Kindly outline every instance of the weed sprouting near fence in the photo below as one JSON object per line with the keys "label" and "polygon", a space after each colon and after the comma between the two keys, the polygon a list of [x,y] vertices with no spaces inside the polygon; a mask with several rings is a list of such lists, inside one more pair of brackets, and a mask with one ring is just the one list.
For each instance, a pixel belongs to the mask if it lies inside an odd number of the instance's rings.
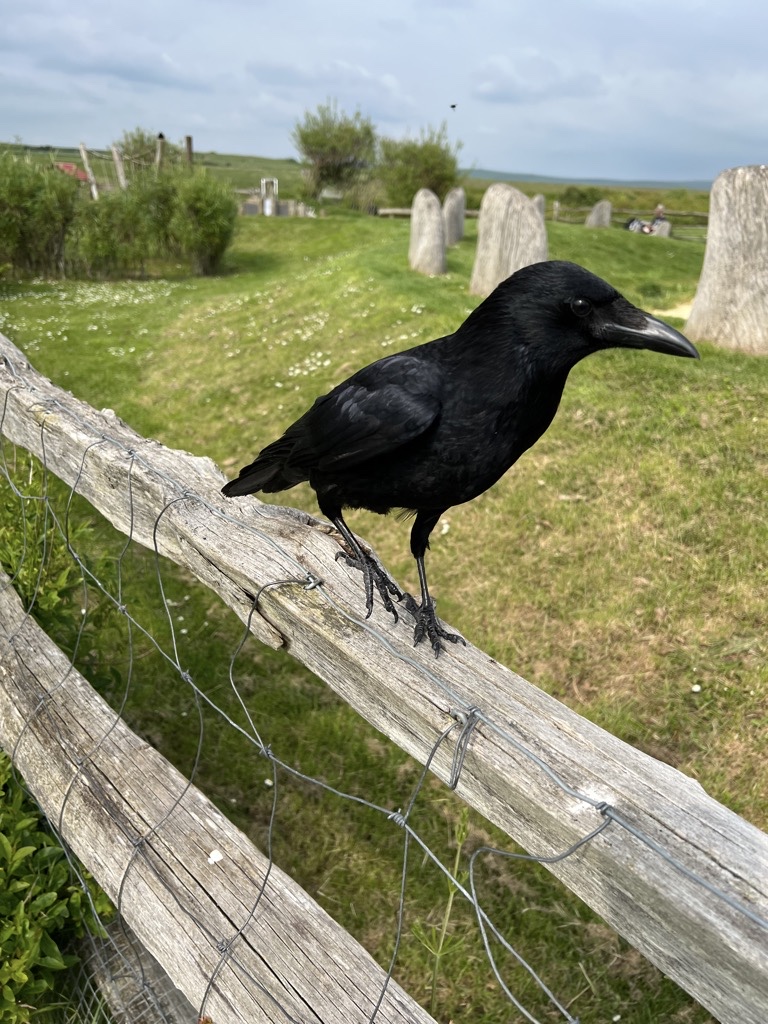
{"label": "weed sprouting near fence", "polygon": [[[333,559],[338,546],[329,529],[307,516],[254,504],[222,504],[221,475],[211,463],[141,438],[110,414],[97,412],[49,383],[3,338],[0,409],[7,481],[22,529],[2,592],[0,739],[59,835],[94,875],[126,923],[202,1015],[217,1020],[427,1021],[429,1017],[394,981],[409,936],[425,948],[428,972],[422,995],[431,1006],[444,971],[487,972],[488,984],[502,990],[521,1021],[578,1020],[582,983],[557,993],[517,945],[521,914],[505,914],[488,898],[489,886],[512,860],[541,862],[722,1021],[763,1022],[768,1014],[768,838],[710,798],[692,780],[615,739],[470,647],[435,663],[428,652],[413,651],[407,623],[359,619],[358,579]],[[333,763],[343,762],[346,736],[332,736],[323,767],[306,770],[310,752],[295,750],[269,719],[251,665],[257,656],[251,635],[302,660],[363,717],[422,764],[393,791],[361,794]],[[392,898],[392,930],[377,947],[381,967],[276,865],[276,853],[285,843],[319,847],[327,871],[346,871],[321,828],[311,837],[291,831],[292,808],[298,800],[343,807],[350,831],[364,833],[375,819],[401,853],[401,884]],[[259,850],[198,789],[212,741],[252,765],[254,792],[244,813],[261,821]],[[189,670],[192,648],[217,632],[220,612],[211,609],[206,625],[187,622],[183,599],[194,578],[215,591],[243,622],[225,660],[223,681],[199,677]],[[154,698],[142,685],[143,665],[150,653],[163,661],[183,706],[172,726],[188,734],[188,762],[182,774],[152,748]],[[527,850],[466,837],[459,812],[447,843],[425,826],[427,807],[454,794],[486,817],[489,838],[499,828]],[[38,598],[46,592],[46,566],[63,564],[78,582],[57,608],[69,625],[46,624],[58,644],[35,622]],[[420,861],[444,877],[446,899],[426,925],[412,927]],[[92,545],[83,521],[92,517],[83,497],[122,533],[105,562],[102,542]],[[136,601],[126,579],[141,572],[158,594],[154,612]],[[9,443],[32,451],[44,468],[19,477]],[[113,677],[96,635],[121,648]],[[88,675],[112,699],[113,711],[85,679]],[[466,956],[470,941],[477,942],[485,957]],[[482,1020],[482,1007],[473,1005],[466,1016]],[[11,577],[27,580],[18,598]],[[134,714],[142,737],[125,723]],[[460,931],[451,921],[466,908]],[[225,779],[216,797],[227,802]]]}

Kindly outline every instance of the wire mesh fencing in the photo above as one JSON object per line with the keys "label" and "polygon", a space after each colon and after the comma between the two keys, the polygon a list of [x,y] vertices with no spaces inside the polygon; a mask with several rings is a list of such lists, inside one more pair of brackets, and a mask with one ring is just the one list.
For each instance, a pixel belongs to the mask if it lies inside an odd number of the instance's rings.
{"label": "wire mesh fencing", "polygon": [[[456,970],[449,957],[452,909],[457,900],[468,910],[482,962],[462,949],[463,971],[482,972],[519,1020],[578,1022],[578,1000],[591,986],[576,977],[559,993],[517,941],[515,920],[490,895],[488,880],[502,876],[511,861],[567,868],[566,881],[584,874],[598,906],[620,901],[626,860],[646,858],[672,891],[667,896],[682,920],[700,906],[720,915],[731,931],[724,939],[723,970],[741,972],[731,986],[745,994],[741,1005],[733,1004],[733,1021],[763,1020],[760,962],[768,958],[768,930],[757,873],[747,878],[740,862],[705,875],[688,856],[684,836],[677,845],[646,827],[619,803],[621,780],[606,779],[602,790],[569,777],[558,755],[488,702],[488,689],[470,677],[461,689],[441,669],[400,643],[375,619],[368,622],[353,614],[334,589],[285,542],[268,511],[243,520],[156,465],[107,421],[94,422],[61,396],[43,396],[22,366],[15,365],[2,409],[0,431],[11,435],[9,405],[18,391],[32,392],[39,464],[5,442],[2,457],[6,513],[16,526],[3,540],[8,581],[21,600],[21,619],[5,631],[6,665],[20,656],[21,623],[38,618],[65,653],[65,668],[32,703],[9,751],[17,762],[34,725],[47,716],[77,674],[89,678],[114,708],[111,723],[82,746],[51,827],[72,847],[72,810],[82,785],[97,788],[92,766],[125,722],[162,748],[172,737],[173,757],[186,779],[157,818],[128,826],[122,812],[101,792],[115,832],[132,845],[113,895],[116,914],[79,968],[78,1019],[180,1020],[190,1012],[128,927],[135,872],[141,862],[215,952],[205,966],[206,986],[195,994],[195,1014],[207,1018],[213,994],[229,985],[260,995],[275,1021],[333,1019],[334,996],[319,992],[316,1007],[286,995],[254,970],[254,927],[272,900],[277,858],[296,847],[309,850],[301,807],[323,806],[310,820],[384,837],[399,866],[399,883],[388,895],[392,912],[387,933],[374,945],[383,970],[360,1004],[359,1020],[430,1019],[409,1004],[396,1019],[390,999],[408,945],[415,936],[428,952],[422,962],[435,965],[420,993],[433,1008],[443,972]],[[298,703],[297,684],[267,679],[277,663],[259,663],[252,634],[262,619],[278,623],[270,600],[283,595],[302,606],[305,601],[387,655],[391,678],[415,672],[440,696],[441,727],[432,729],[420,766],[401,762],[366,794],[344,772],[349,740],[323,719],[323,699],[314,683],[301,714],[317,717],[320,757],[310,757],[287,724]],[[208,921],[184,879],[160,865],[158,845],[197,786],[216,789],[215,798],[239,824],[251,818],[265,866],[243,882],[244,914],[225,935]],[[271,549],[283,572],[246,591],[241,625],[234,627],[200,597],[202,587],[164,557],[166,534],[190,509],[239,539],[248,536]],[[532,831],[540,837],[530,852],[496,844],[490,827],[467,842],[469,825],[448,801],[472,791],[479,773],[480,748],[493,746],[527,771],[551,802]],[[79,497],[97,454],[113,456],[112,486],[120,495],[122,537],[107,527]],[[415,868],[426,865],[443,879],[447,905],[415,912],[421,883]],[[151,474],[163,495],[149,515],[138,483],[143,473]],[[251,787],[236,786],[218,771],[237,760],[246,763]],[[549,818],[564,807],[570,820],[569,839],[558,844]],[[317,833],[329,871],[346,869],[333,859],[339,840]],[[77,425],[78,442],[63,448],[56,432],[67,417]],[[174,974],[174,936],[156,938],[168,955],[162,967]],[[743,859],[766,852],[751,829]],[[712,977],[696,994],[723,989],[722,978]],[[207,855],[212,869],[223,856],[215,847]],[[450,822],[448,837],[434,827],[439,820]],[[165,686],[175,693],[170,706],[161,691]],[[56,723],[63,746],[73,742]],[[653,893],[642,915],[654,914]],[[385,705],[389,694],[366,696]],[[615,857],[615,879],[605,867]],[[296,963],[283,967],[289,980]]]}

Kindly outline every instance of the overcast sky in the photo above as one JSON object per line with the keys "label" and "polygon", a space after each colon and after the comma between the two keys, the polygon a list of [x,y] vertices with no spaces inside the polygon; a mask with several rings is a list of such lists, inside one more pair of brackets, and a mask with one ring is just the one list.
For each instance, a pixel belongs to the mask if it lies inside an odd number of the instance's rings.
{"label": "overcast sky", "polygon": [[342,110],[369,115],[380,134],[398,138],[447,121],[450,139],[462,142],[461,166],[566,177],[671,180],[710,179],[727,166],[768,162],[768,4],[763,0],[406,0],[295,0],[285,4],[260,0],[110,0],[4,0],[0,22],[0,140],[103,148],[134,126],[162,132],[174,142],[191,133],[196,149],[277,157],[296,156],[290,132],[303,113],[334,97]]}

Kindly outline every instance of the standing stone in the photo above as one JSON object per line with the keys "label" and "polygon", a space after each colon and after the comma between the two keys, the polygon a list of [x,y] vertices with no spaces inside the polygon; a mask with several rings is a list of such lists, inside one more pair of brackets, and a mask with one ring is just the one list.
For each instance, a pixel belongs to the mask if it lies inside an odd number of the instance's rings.
{"label": "standing stone", "polygon": [[586,218],[585,225],[591,228],[605,228],[611,226],[612,205],[609,200],[602,200],[596,203]]}
{"label": "standing stone", "polygon": [[532,203],[539,213],[542,219],[545,219],[546,201],[545,196],[540,193],[533,196]]}
{"label": "standing stone", "polygon": [[470,285],[470,294],[486,296],[502,281],[521,268],[547,259],[547,237],[544,222],[530,199],[509,184],[495,183],[487,189],[482,200],[479,214],[477,250]]}
{"label": "standing stone", "polygon": [[666,219],[660,221],[653,226],[653,235],[657,237],[669,237],[671,233],[671,222]]}
{"label": "standing stone", "polygon": [[461,240],[464,235],[464,225],[466,206],[466,197],[465,190],[459,186],[450,190],[446,195],[443,206],[443,216],[445,231],[445,238],[446,246],[452,246]]}
{"label": "standing stone", "polygon": [[754,354],[768,354],[768,168],[765,164],[733,168],[722,172],[714,182],[711,192],[708,230],[704,261],[691,313],[686,326],[686,334],[693,340],[709,340],[724,347]]}
{"label": "standing stone", "polygon": [[446,272],[446,255],[445,232],[442,210],[438,197],[430,190],[421,188],[415,195],[411,210],[411,226],[409,252],[409,264],[413,270],[426,275],[440,275]]}

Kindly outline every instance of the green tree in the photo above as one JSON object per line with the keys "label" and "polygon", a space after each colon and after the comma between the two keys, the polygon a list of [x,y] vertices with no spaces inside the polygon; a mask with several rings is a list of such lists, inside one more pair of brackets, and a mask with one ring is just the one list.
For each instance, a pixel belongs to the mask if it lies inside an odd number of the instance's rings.
{"label": "green tree", "polygon": [[316,111],[306,111],[303,121],[296,123],[291,137],[303,159],[310,164],[308,190],[312,196],[318,197],[323,188],[330,186],[346,189],[356,181],[362,173],[375,163],[377,136],[371,120],[363,116],[358,109],[352,117],[339,110],[335,101],[330,100],[325,104],[319,105]]}
{"label": "green tree", "polygon": [[[131,131],[125,130],[120,139],[113,143],[122,153],[126,166],[126,172],[129,178],[135,171],[154,165],[156,157],[158,134],[137,126]],[[180,162],[183,156],[181,147],[173,144],[166,140],[164,145],[163,156],[163,162],[173,164]]]}
{"label": "green tree", "polygon": [[447,126],[444,121],[438,130],[431,127],[421,131],[420,138],[399,140],[385,139],[381,141],[381,157],[378,171],[380,179],[390,202],[397,206],[409,206],[416,192],[422,188],[429,188],[442,200],[448,190],[459,183],[458,156],[462,143],[451,144],[448,138]]}

